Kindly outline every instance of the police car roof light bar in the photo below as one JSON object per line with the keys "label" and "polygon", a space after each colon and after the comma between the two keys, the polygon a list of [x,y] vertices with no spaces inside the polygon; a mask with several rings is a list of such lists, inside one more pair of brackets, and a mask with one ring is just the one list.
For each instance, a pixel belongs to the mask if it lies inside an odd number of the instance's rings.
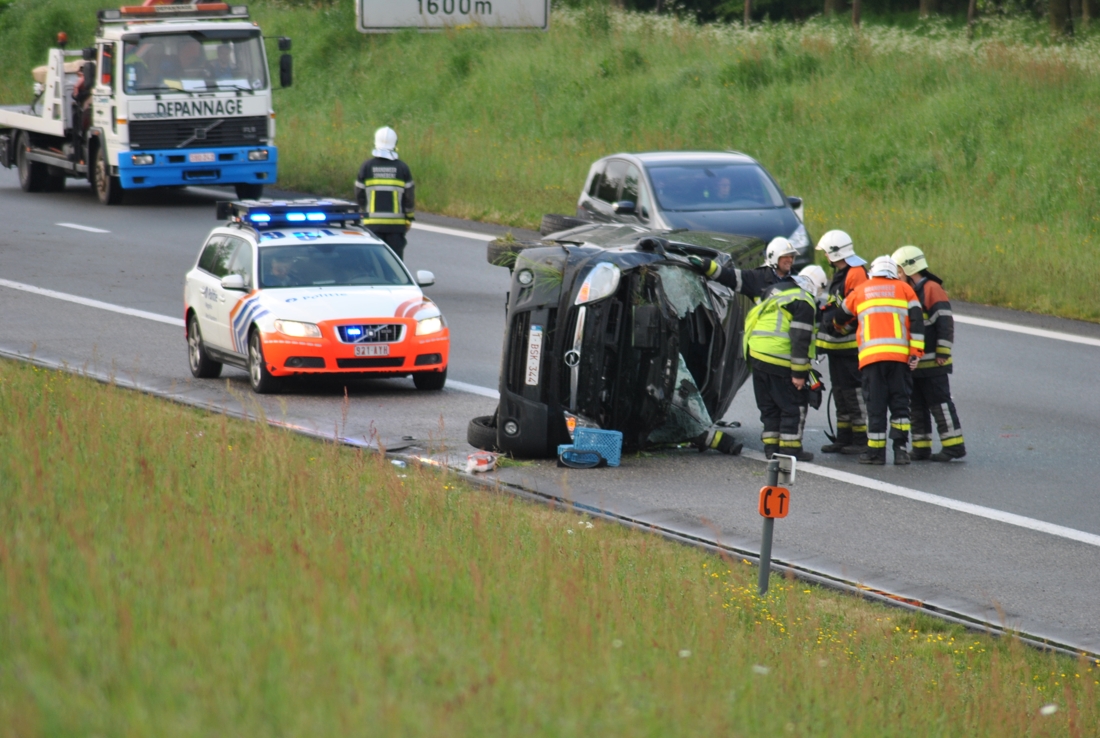
{"label": "police car roof light bar", "polygon": [[248,7],[244,5],[232,5],[222,2],[208,2],[177,5],[125,6],[118,9],[99,10],[97,16],[100,22],[126,22],[136,20],[159,20],[174,18],[249,19]]}
{"label": "police car roof light bar", "polygon": [[216,215],[219,220],[227,220],[249,225],[256,229],[297,224],[330,224],[351,222],[357,225],[363,216],[357,204],[343,200],[326,200],[302,199],[285,201],[263,200],[219,201],[216,205]]}

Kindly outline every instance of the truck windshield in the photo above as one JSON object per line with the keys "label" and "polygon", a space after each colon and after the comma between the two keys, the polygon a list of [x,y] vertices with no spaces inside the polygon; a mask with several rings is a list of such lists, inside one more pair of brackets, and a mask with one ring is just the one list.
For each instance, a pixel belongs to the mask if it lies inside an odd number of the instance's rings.
{"label": "truck windshield", "polygon": [[367,243],[326,243],[283,246],[264,246],[259,251],[259,264],[262,288],[307,287],[316,286],[407,286],[413,283],[395,255],[384,245]]}
{"label": "truck windshield", "polygon": [[129,94],[139,94],[143,92],[186,91],[204,91],[226,89],[263,90],[268,86],[261,39],[258,34],[243,32],[232,37],[221,34],[215,38],[197,32],[187,33],[146,35],[137,40],[126,40],[123,61],[124,90]]}

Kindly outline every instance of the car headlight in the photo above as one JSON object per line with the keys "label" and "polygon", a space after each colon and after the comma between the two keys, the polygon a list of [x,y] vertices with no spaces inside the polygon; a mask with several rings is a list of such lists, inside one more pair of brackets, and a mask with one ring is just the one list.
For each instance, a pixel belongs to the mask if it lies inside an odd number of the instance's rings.
{"label": "car headlight", "polygon": [[285,320],[276,320],[274,324],[277,331],[285,335],[295,337],[321,338],[321,332],[318,326],[314,324],[302,322]]}
{"label": "car headlight", "polygon": [[797,250],[806,253],[811,245],[809,235],[804,225],[800,224],[790,236],[788,239]]}
{"label": "car headlight", "polygon": [[442,318],[437,316],[418,321],[416,331],[416,336],[427,335],[442,331],[443,327]]}
{"label": "car headlight", "polygon": [[621,271],[617,266],[609,262],[600,262],[589,273],[582,284],[575,300],[575,305],[581,305],[597,301],[610,296],[617,290],[621,277]]}

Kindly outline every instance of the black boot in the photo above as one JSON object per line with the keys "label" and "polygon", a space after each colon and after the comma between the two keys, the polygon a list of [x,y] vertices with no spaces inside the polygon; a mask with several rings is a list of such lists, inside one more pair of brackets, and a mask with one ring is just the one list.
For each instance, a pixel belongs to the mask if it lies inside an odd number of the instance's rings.
{"label": "black boot", "polygon": [[814,458],[814,454],[805,450],[801,444],[797,446],[783,447],[779,449],[778,453],[794,456],[798,461],[807,462],[812,462]]}
{"label": "black boot", "polygon": [[821,446],[821,453],[841,453],[843,448],[853,443],[853,434],[850,428],[838,429],[834,442]]}
{"label": "black boot", "polygon": [[860,464],[879,465],[885,465],[886,457],[886,452],[885,448],[879,448],[875,449],[867,448],[864,452],[860,454],[858,460]]}
{"label": "black boot", "polygon": [[847,455],[853,455],[862,454],[868,450],[866,432],[855,432],[851,443],[841,449],[840,453]]}
{"label": "black boot", "polygon": [[910,456],[913,461],[924,461],[929,460],[932,456],[932,452],[930,448],[926,447],[914,447],[910,453]]}
{"label": "black boot", "polygon": [[715,430],[711,430],[700,435],[693,440],[693,444],[701,453],[711,449],[730,455],[738,455],[742,450],[744,444],[739,443],[727,432]]}
{"label": "black boot", "polygon": [[938,462],[948,462],[954,459],[960,459],[966,455],[965,444],[958,445],[941,448],[941,451],[931,455],[931,460]]}
{"label": "black boot", "polygon": [[764,444],[764,451],[766,459],[771,459],[775,453],[779,452],[779,448],[778,444]]}
{"label": "black boot", "polygon": [[904,446],[896,446],[894,449],[894,465],[910,465],[910,454]]}

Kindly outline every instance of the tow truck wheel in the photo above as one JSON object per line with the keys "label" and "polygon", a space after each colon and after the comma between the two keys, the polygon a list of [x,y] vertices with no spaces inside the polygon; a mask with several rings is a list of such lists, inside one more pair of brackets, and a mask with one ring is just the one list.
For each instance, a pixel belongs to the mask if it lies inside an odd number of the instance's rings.
{"label": "tow truck wheel", "polygon": [[263,194],[263,184],[235,184],[236,197],[241,200],[250,199],[260,199]]}
{"label": "tow truck wheel", "polygon": [[19,138],[16,145],[16,155],[19,178],[21,189],[25,192],[39,192],[46,189],[48,176],[47,165],[32,161],[27,157],[27,150],[30,144],[29,137],[23,133]]}
{"label": "tow truck wheel", "polygon": [[447,375],[447,370],[445,369],[441,372],[419,372],[413,373],[413,379],[416,389],[422,391],[438,391],[443,389],[446,383]]}
{"label": "tow truck wheel", "polygon": [[123,198],[123,191],[119,178],[110,175],[110,169],[107,161],[105,147],[100,146],[97,151],[94,174],[94,184],[96,193],[100,202],[105,205],[116,205],[121,203]]}
{"label": "tow truck wheel", "polygon": [[259,331],[254,329],[249,337],[248,352],[248,367],[250,384],[254,392],[258,394],[269,394],[277,391],[280,383],[278,378],[274,377],[268,370],[263,354],[262,343]]}
{"label": "tow truck wheel", "polygon": [[192,374],[197,378],[216,378],[220,376],[223,364],[213,360],[207,353],[202,339],[197,318],[193,313],[189,318],[187,336],[189,363]]}

